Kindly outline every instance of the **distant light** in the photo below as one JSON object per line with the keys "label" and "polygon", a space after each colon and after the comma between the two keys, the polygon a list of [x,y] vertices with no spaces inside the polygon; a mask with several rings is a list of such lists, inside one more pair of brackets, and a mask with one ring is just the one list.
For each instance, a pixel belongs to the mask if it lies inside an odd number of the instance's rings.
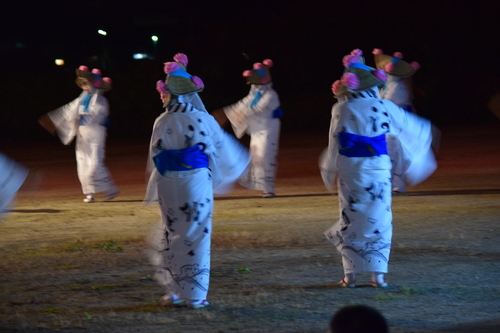
{"label": "distant light", "polygon": [[55,59],[55,64],[58,66],[63,66],[65,63],[63,59]]}
{"label": "distant light", "polygon": [[151,37],[152,41],[157,42],[158,40],[158,36],[154,35]]}
{"label": "distant light", "polygon": [[148,55],[144,53],[135,53],[134,55],[133,53],[133,58],[136,59],[143,59],[148,58]]}
{"label": "distant light", "polygon": [[98,32],[100,35],[106,36],[107,34],[107,32],[103,30],[99,29]]}

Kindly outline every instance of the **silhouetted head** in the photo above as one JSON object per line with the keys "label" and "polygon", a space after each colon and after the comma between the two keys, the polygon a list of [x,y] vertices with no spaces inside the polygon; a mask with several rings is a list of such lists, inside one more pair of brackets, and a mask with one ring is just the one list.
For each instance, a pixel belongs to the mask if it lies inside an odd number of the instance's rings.
{"label": "silhouetted head", "polygon": [[387,323],[385,319],[380,312],[375,309],[365,305],[353,305],[344,307],[337,311],[332,318],[329,325],[330,333],[388,333],[389,331]]}

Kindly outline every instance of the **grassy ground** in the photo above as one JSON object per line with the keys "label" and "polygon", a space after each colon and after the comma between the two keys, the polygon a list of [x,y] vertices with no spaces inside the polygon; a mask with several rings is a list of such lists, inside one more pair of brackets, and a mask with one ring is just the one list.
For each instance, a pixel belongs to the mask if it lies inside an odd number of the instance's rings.
{"label": "grassy ground", "polygon": [[[319,178],[316,160],[326,141],[313,135],[300,142],[293,136],[283,138],[277,199],[259,199],[255,192],[238,187],[230,196],[217,198],[215,205],[211,280],[209,296],[212,307],[198,310],[160,307],[158,300],[164,293],[152,278],[153,272],[147,260],[144,244],[151,228],[159,219],[157,206],[143,206],[145,152],[142,145],[109,144],[108,164],[121,190],[121,196],[112,201],[83,205],[74,169],[74,158],[70,147],[53,146],[47,154],[33,155],[24,147],[6,152],[35,171],[40,177],[36,187],[21,189],[16,205],[0,226],[0,332],[325,332],[330,318],[337,309],[348,304],[366,304],[376,307],[386,316],[393,332],[500,332],[500,146],[493,144],[478,146],[476,140],[485,142],[478,132],[453,129],[443,133],[443,144],[439,156],[440,168],[427,182],[410,189],[409,194],[393,197],[394,235],[387,289],[369,287],[369,276],[359,275],[360,288],[344,289],[336,285],[342,274],[340,256],[320,235],[338,216],[338,198],[327,193]],[[493,139],[499,131],[497,126],[487,133]]]}

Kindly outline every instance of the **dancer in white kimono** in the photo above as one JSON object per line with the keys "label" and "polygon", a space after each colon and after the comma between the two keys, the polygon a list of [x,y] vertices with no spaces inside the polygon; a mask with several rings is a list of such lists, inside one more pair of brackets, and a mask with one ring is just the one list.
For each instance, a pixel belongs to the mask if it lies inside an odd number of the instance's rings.
{"label": "dancer in white kimono", "polygon": [[[373,51],[376,67],[385,71],[388,78],[384,87],[380,91],[380,97],[391,101],[408,112],[416,113],[412,101],[413,96],[412,89],[411,77],[421,66],[416,62],[409,63],[402,60],[403,56],[401,52],[395,52],[392,56],[384,54],[381,49],[374,49]],[[387,136],[388,152],[392,165],[392,191],[395,193],[406,193],[406,188],[404,170],[407,169],[409,161],[405,158],[402,146],[398,138],[391,136]]]}
{"label": "dancer in white kimono", "polygon": [[214,193],[226,193],[247,168],[250,158],[248,151],[232,136],[225,132],[207,111],[197,93],[204,88],[202,80],[186,72],[188,57],[183,54],[175,54],[174,61],[165,63],[166,82],[160,81],[156,85],[167,110],[156,119],[151,139],[149,164],[148,169],[151,173],[146,198],[147,203],[158,200],[160,206],[161,220],[159,226],[154,228],[150,241],[150,257],[157,269],[156,278],[166,289],[166,294],[161,300],[162,304],[177,305],[186,305],[192,308],[201,308],[210,305],[206,299],[209,287],[210,267],[210,250]]}
{"label": "dancer in white kimono", "polygon": [[0,219],[8,210],[8,208],[12,205],[15,196],[20,187],[22,186],[28,174],[28,169],[13,160],[5,155],[0,153]]}
{"label": "dancer in white kimono", "polygon": [[250,152],[252,159],[249,172],[239,180],[240,184],[248,188],[263,191],[261,196],[265,198],[275,197],[275,183],[278,153],[282,111],[278,95],[273,88],[269,68],[273,66],[272,60],[267,59],[260,63],[254,64],[253,69],[244,71],[243,75],[251,87],[248,95],[236,103],[213,112],[213,114],[222,126],[228,118],[236,136],[240,139],[246,132],[250,137]]}
{"label": "dancer in white kimono", "polygon": [[39,120],[40,124],[50,132],[58,135],[63,144],[69,145],[76,135],[76,149],[77,171],[83,193],[87,196],[82,200],[87,203],[94,202],[96,193],[104,192],[104,200],[110,200],[117,196],[118,190],[108,170],[104,164],[105,154],[105,143],[107,131],[109,108],[108,102],[102,93],[111,89],[111,79],[106,77],[102,78],[100,70],[94,68],[91,73],[86,66],[81,66],[76,71],[77,78],[76,83],[83,90],[79,97],[67,104],[42,116]]}
{"label": "dancer in white kimono", "polygon": [[362,54],[360,50],[355,50],[344,58],[345,71],[342,77],[331,86],[336,97],[341,97],[333,107],[329,136],[329,146],[321,155],[319,163],[322,176],[328,189],[333,192],[335,180],[337,182],[340,205],[340,219],[331,227],[324,232],[324,236],[341,254],[345,275],[340,282],[343,287],[356,287],[356,273],[372,272],[371,284],[376,287],[388,286],[383,275],[388,272],[388,264],[391,245],[392,231],[391,188],[391,162],[387,154],[386,135],[397,136],[405,150],[410,163],[407,170],[408,181],[413,185],[426,179],[436,169],[436,163],[431,147],[432,138],[431,123],[427,120],[405,111],[391,102],[378,97],[378,87],[384,84],[386,77],[384,71],[368,67],[359,61]]}

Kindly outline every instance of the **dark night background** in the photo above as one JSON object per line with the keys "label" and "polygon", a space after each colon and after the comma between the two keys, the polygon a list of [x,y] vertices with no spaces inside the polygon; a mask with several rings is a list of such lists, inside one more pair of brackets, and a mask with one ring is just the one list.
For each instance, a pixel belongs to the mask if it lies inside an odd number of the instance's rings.
{"label": "dark night background", "polygon": [[[440,126],[500,121],[487,108],[486,103],[500,88],[498,1],[461,2],[452,0],[392,1],[336,1],[332,0],[284,1],[185,1],[181,2],[88,0],[83,2],[55,1],[13,1],[2,4],[0,51],[1,74],[0,85],[0,143],[5,144],[19,140],[55,140],[36,123],[39,116],[76,98],[81,91],[74,83],[76,68],[80,65],[101,68],[104,75],[112,78],[114,89],[106,94],[111,106],[109,139],[149,137],[154,120],[163,110],[154,84],[165,77],[162,62],[170,61],[176,52],[186,53],[189,58],[188,72],[203,79],[206,88],[200,95],[210,111],[237,101],[248,93],[248,88],[240,74],[257,62],[270,57],[275,63],[271,73],[285,113],[282,123],[282,131],[322,130],[326,132],[329,126],[330,110],[334,102],[330,86],[342,74],[341,58],[354,48],[363,49],[367,65],[374,66],[372,50],[379,47],[389,54],[399,50],[407,61],[419,61],[421,68],[414,77],[416,111]],[[156,55],[155,59],[133,60],[132,53],[143,52]],[[64,58],[66,65],[58,68],[54,63],[55,58]],[[160,37],[155,48],[151,39],[152,34]],[[106,37],[97,34],[98,28],[107,31]]]}

